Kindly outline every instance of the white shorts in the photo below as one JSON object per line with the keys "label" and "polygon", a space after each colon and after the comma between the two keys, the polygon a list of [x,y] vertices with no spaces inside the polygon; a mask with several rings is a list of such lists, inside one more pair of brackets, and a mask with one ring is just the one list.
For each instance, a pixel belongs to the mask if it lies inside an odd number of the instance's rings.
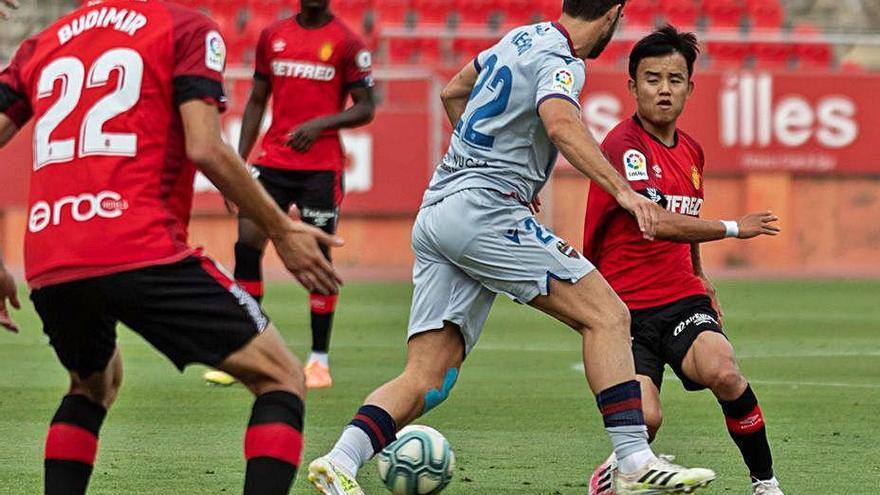
{"label": "white shorts", "polygon": [[465,341],[466,353],[470,352],[479,337],[496,294],[504,294],[521,303],[528,303],[538,296],[547,294],[550,277],[575,283],[594,270],[594,266],[566,242],[538,223],[528,208],[496,191],[485,189],[468,189],[452,194],[439,202],[421,209],[413,229],[412,244],[416,259],[413,270],[414,291],[409,326],[408,338],[419,333],[442,328],[446,320],[459,326]]}

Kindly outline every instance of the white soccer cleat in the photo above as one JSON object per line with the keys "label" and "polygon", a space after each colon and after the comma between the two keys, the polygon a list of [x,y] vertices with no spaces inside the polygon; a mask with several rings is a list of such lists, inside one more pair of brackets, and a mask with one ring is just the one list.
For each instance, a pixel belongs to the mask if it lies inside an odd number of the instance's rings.
{"label": "white soccer cleat", "polygon": [[618,495],[653,495],[691,493],[698,489],[706,486],[717,477],[715,472],[709,469],[697,468],[687,468],[674,464],[670,461],[671,457],[661,456],[650,462],[640,470],[631,474],[624,474],[615,469],[614,477],[614,492]]}
{"label": "white soccer cleat", "polygon": [[753,495],[784,495],[775,477],[770,480],[761,480],[753,482]]}
{"label": "white soccer cleat", "polygon": [[588,495],[614,495],[613,484],[613,475],[617,468],[617,461],[616,456],[613,452],[594,472],[591,477],[589,484]]}
{"label": "white soccer cleat", "polygon": [[325,456],[312,461],[308,468],[308,480],[316,489],[320,493],[324,495],[365,495],[354,477],[344,468],[335,462],[328,456]]}

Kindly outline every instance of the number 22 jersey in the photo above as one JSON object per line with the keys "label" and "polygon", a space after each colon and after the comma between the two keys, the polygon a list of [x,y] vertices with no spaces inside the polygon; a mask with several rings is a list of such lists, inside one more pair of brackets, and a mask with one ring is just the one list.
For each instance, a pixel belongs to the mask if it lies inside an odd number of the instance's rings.
{"label": "number 22 jersey", "polygon": [[36,36],[25,41],[0,77],[0,111],[20,127],[34,118],[34,160],[30,183],[25,251],[26,276],[32,288],[178,261],[193,253],[187,242],[187,228],[192,201],[195,166],[186,158],[183,125],[177,106],[195,98],[225,108],[222,78],[226,55],[225,45],[214,22],[192,10],[158,0],[97,0],[67,15]]}

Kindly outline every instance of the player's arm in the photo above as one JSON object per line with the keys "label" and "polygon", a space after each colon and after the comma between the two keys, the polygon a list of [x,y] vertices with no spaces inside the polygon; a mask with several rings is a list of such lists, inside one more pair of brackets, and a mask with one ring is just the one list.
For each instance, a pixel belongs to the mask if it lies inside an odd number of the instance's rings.
{"label": "player's arm", "polygon": [[243,212],[267,233],[288,270],[309,290],[327,294],[337,293],[340,278],[318,248],[318,242],[330,246],[342,246],[341,239],[327,234],[317,228],[293,220],[280,210],[265,190],[250,176],[238,154],[221,138],[221,124],[217,107],[196,98],[181,104],[180,111],[184,126],[187,155],[219,190],[223,195],[236,203]]}
{"label": "player's arm", "polygon": [[376,108],[373,88],[363,85],[354,87],[349,91],[354,105],[341,112],[334,114],[318,117],[302,124],[289,135],[287,144],[297,151],[302,152],[308,151],[324,130],[330,130],[359,127],[367,124],[373,120]]}
{"label": "player's arm", "polygon": [[550,98],[543,101],[537,109],[550,139],[566,159],[578,170],[615,198],[621,206],[635,216],[642,232],[646,238],[653,239],[655,235],[657,219],[664,211],[649,200],[635,192],[607,160],[593,137],[581,119],[578,109],[571,101],[563,98]]}
{"label": "player's arm", "polygon": [[694,273],[702,282],[711,301],[713,307],[718,315],[719,321],[720,323],[723,318],[723,311],[718,301],[715,287],[705,274],[703,270],[701,254],[701,247],[699,243],[691,243],[691,256]]}
{"label": "player's arm", "polygon": [[20,6],[18,0],[0,0],[0,18],[5,19],[10,19],[10,14],[9,9],[16,9]]}
{"label": "player's arm", "polygon": [[[2,256],[0,256],[0,325],[13,333],[17,333],[19,329],[10,316],[6,303],[7,299],[14,309],[20,309],[20,303],[17,296],[16,283],[14,278],[6,268],[4,264]],[[0,120],[2,120],[2,115],[0,115]]]}
{"label": "player's arm", "polygon": [[474,63],[469,63],[447,84],[441,92],[441,100],[451,125],[455,127],[464,113],[469,98],[478,78],[479,74]]}
{"label": "player's arm", "polygon": [[735,237],[741,239],[748,239],[763,235],[775,236],[779,234],[780,229],[776,224],[779,218],[770,211],[749,214],[735,221],[706,220],[661,210],[657,220],[655,239],[684,243],[700,243],[714,241],[730,237]]}
{"label": "player's arm", "polygon": [[2,113],[0,113],[0,148],[4,147],[18,132],[19,128],[9,117]]}
{"label": "player's arm", "polygon": [[271,86],[267,78],[261,77],[255,77],[249,99],[245,108],[243,115],[241,131],[238,147],[239,156],[246,161],[249,157],[259,135],[266,108],[271,92]]}

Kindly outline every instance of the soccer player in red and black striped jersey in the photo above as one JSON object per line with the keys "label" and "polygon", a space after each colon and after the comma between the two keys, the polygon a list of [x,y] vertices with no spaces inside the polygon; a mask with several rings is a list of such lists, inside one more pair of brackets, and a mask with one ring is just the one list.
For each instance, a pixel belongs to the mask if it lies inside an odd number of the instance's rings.
{"label": "soccer player in red and black striped jersey", "polygon": [[[365,125],[372,120],[375,110],[372,88],[371,55],[360,38],[329,11],[329,0],[301,0],[301,10],[297,15],[271,25],[263,31],[258,42],[253,87],[243,118],[239,152],[246,161],[254,147],[270,94],[272,98],[272,123],[253,166],[254,174],[283,210],[297,206],[303,221],[335,234],[343,190],[342,177],[345,158],[338,130]],[[324,388],[332,385],[328,359],[330,332],[338,296],[312,293],[310,297],[312,337],[312,351],[306,366],[306,383],[309,388]],[[239,217],[239,238],[235,248],[235,279],[258,300],[263,296],[261,261],[268,237],[244,212]],[[345,107],[349,95],[354,105]],[[325,256],[330,260],[330,249],[324,249]]]}
{"label": "soccer player in red and black striped jersey", "polygon": [[[33,302],[59,360],[69,373],[70,387],[53,418],[45,444],[45,495],[84,495],[97,453],[99,431],[122,381],[122,360],[116,344],[116,325],[122,321],[170,359],[180,369],[195,361],[217,367],[240,379],[256,397],[244,443],[246,462],[245,495],[287,495],[301,457],[304,388],[302,368],[257,303],[209,258],[187,244],[187,229],[197,168],[268,233],[285,264],[309,290],[331,295],[338,291],[338,278],[317,243],[339,245],[339,241],[323,231],[290,218],[248,174],[236,152],[222,141],[219,117],[226,100],[222,85],[226,54],[225,43],[213,21],[193,10],[159,0],[95,0],[65,16],[20,46],[9,66],[0,73],[0,148],[30,120],[34,120],[34,160],[30,180],[29,213],[25,243],[25,269]],[[0,262],[0,325],[16,330],[4,308],[7,298],[16,306],[13,280]]]}
{"label": "soccer player in red and black striped jersey", "polygon": [[[633,188],[676,215],[663,216],[654,240],[644,239],[634,219],[600,188],[590,185],[584,233],[584,254],[590,258],[630,310],[634,360],[642,392],[644,417],[652,440],[661,424],[660,392],[665,364],[670,366],[688,390],[710,389],[719,400],[730,434],[741,452],[752,478],[754,494],[777,495],[782,493],[774,476],[763,416],[753,390],[738,369],[732,346],[723,333],[715,291],[702,270],[699,243],[728,237],[749,238],[759,235],[777,235],[776,218],[771,212],[750,214],[737,221],[697,220],[704,200],[703,175],[704,157],[701,145],[675,125],[694,87],[691,77],[698,49],[696,37],[668,26],[642,39],[633,49],[629,60],[630,91],[637,103],[637,113],[611,131],[601,146],[607,157],[629,181]],[[613,456],[592,475],[590,494],[609,495],[613,493],[609,480],[615,465]]]}

